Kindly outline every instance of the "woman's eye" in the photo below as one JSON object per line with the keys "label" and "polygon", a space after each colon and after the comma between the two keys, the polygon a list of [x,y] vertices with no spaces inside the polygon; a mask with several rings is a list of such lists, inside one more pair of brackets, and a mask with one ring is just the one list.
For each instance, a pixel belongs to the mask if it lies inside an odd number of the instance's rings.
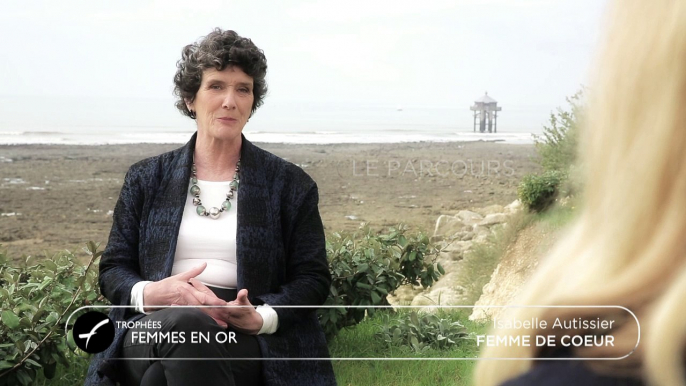
{"label": "woman's eye", "polygon": [[222,89],[221,88],[221,86],[219,85],[214,84],[216,85],[211,85],[210,88],[216,90]]}
{"label": "woman's eye", "polygon": [[239,90],[243,93],[249,93],[250,91],[250,90],[246,88],[242,88]]}

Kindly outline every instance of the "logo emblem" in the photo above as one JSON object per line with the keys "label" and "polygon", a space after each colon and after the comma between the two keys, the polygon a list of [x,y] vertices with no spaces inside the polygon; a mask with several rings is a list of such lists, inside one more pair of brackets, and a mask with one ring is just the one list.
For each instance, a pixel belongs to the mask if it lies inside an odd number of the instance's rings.
{"label": "logo emblem", "polygon": [[75,323],[72,331],[73,333],[74,341],[79,348],[88,353],[95,354],[103,351],[108,348],[114,339],[114,323],[110,320],[108,316],[100,312],[94,311],[90,311],[78,317]]}

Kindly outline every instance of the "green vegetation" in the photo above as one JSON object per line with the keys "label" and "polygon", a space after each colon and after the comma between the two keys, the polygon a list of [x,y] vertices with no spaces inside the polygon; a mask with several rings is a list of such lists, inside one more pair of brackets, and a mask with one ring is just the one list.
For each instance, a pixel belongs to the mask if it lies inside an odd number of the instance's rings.
{"label": "green vegetation", "polygon": [[[365,228],[356,233],[344,235],[335,232],[327,241],[327,251],[329,266],[333,279],[326,305],[347,306],[388,305],[386,298],[388,294],[404,284],[421,285],[425,288],[433,284],[445,270],[436,261],[438,250],[430,245],[428,237],[422,234],[406,235],[406,227],[400,226],[396,228],[391,228],[387,234],[373,234],[369,228]],[[323,308],[318,312],[322,326],[329,337],[342,328],[356,324],[364,319],[366,313],[374,315],[375,308]]]}
{"label": "green vegetation", "polygon": [[[462,310],[449,312],[439,311],[434,317],[439,320],[448,320],[461,323],[464,332],[455,345],[442,349],[427,348],[417,352],[414,348],[403,343],[397,344],[380,338],[389,325],[399,325],[411,318],[412,312],[401,310],[395,313],[386,314],[379,312],[372,317],[367,318],[353,328],[346,328],[330,341],[330,350],[332,358],[407,358],[407,360],[368,360],[362,361],[334,360],[333,365],[339,385],[359,385],[380,386],[391,385],[407,386],[424,385],[428,386],[447,385],[471,385],[471,374],[476,361],[464,358],[477,358],[479,353],[473,336],[486,333],[488,325],[472,322],[467,319],[468,311]],[[436,358],[441,360],[412,360],[417,358]],[[460,358],[463,360],[444,360],[444,358]]]}
{"label": "green vegetation", "polygon": [[558,108],[556,113],[551,113],[548,125],[543,127],[543,134],[535,136],[534,142],[538,156],[537,161],[543,168],[543,173],[528,175],[523,178],[518,190],[518,196],[521,202],[532,211],[541,212],[549,208],[557,197],[571,195],[577,190],[575,181],[568,180],[577,157],[578,133],[580,124],[583,119],[583,89],[567,99],[569,106],[567,110]]}
{"label": "green vegetation", "polygon": [[26,259],[22,267],[13,267],[9,265],[10,260],[5,253],[0,252],[0,343],[0,385],[24,385],[35,384],[36,378],[46,380],[54,378],[59,367],[68,368],[75,358],[67,346],[73,347],[73,338],[65,336],[65,327],[68,316],[81,306],[98,303],[102,301],[97,283],[97,272],[89,269],[102,252],[97,252],[97,245],[90,242],[85,250],[91,257],[87,265],[80,265],[72,253],[65,251],[46,258],[38,264],[30,265],[31,258]]}
{"label": "green vegetation", "polygon": [[383,324],[380,331],[376,333],[376,337],[380,338],[390,346],[401,347],[406,346],[411,348],[414,352],[421,353],[426,352],[432,349],[437,350],[451,348],[458,345],[462,339],[468,335],[463,324],[458,320],[433,314],[423,313],[421,314],[416,311],[412,311],[400,318],[392,318],[387,314],[382,314],[382,318]]}
{"label": "green vegetation", "polygon": [[35,380],[31,385],[40,386],[70,386],[83,384],[85,378],[88,370],[90,359],[90,355],[86,354],[78,354],[69,350],[66,352],[65,356],[69,363],[69,367],[59,366],[57,369],[54,377],[50,379],[46,378],[41,372],[38,373]]}
{"label": "green vegetation", "polygon": [[552,231],[556,231],[565,227],[571,223],[577,213],[573,198],[564,205],[557,205],[544,212],[539,214],[535,218],[538,225],[543,226]]}
{"label": "green vegetation", "polygon": [[579,126],[583,118],[583,102],[584,90],[582,89],[572,96],[566,99],[569,105],[567,110],[558,108],[556,113],[550,113],[549,125],[543,127],[543,134],[539,136],[535,136],[535,146],[539,157],[538,161],[545,171],[557,171],[566,173],[576,160],[577,156],[577,147]]}
{"label": "green vegetation", "polygon": [[532,211],[538,212],[542,212],[552,205],[559,192],[561,184],[566,178],[565,173],[555,170],[549,170],[539,175],[535,174],[531,174],[524,176],[518,188],[518,196],[523,205],[524,205]]}

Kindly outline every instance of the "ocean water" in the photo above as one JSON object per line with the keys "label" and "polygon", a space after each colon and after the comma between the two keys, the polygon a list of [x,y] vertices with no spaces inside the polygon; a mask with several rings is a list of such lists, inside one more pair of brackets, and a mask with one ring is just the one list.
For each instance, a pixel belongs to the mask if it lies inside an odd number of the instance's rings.
{"label": "ocean water", "polygon": [[[246,137],[253,142],[317,144],[350,143],[393,143],[422,141],[439,142],[492,140],[510,143],[533,143],[533,134],[539,134],[550,113],[543,108],[532,106],[512,106],[504,109],[498,116],[498,133],[481,133],[473,131],[473,118],[468,106],[395,106],[379,104],[329,104],[305,102],[270,103],[268,99],[249,121],[244,130]],[[16,97],[0,97],[0,144],[50,144],[83,145],[144,143],[185,143],[195,130],[195,122],[180,115],[173,105],[173,99],[56,97],[50,98]]]}

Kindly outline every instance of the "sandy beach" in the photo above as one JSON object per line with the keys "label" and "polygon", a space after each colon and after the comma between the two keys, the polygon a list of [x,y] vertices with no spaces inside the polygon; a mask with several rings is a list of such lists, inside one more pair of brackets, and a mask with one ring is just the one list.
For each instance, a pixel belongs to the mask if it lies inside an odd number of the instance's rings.
{"label": "sandy beach", "polygon": [[[302,145],[292,144],[256,144],[261,147],[302,167],[318,183],[320,195],[320,211],[327,232],[356,229],[365,221],[376,230],[403,223],[417,230],[432,231],[438,215],[455,213],[459,210],[482,207],[492,204],[507,204],[516,199],[517,184],[523,175],[538,170],[533,145],[508,144],[486,141],[443,143],[357,144]],[[88,239],[106,245],[112,219],[111,212],[116,202],[126,170],[135,162],[179,147],[179,144],[138,144],[132,145],[76,146],[54,145],[0,145],[0,243],[14,259],[27,254],[40,255],[46,250],[52,253],[64,249],[78,251]]]}

